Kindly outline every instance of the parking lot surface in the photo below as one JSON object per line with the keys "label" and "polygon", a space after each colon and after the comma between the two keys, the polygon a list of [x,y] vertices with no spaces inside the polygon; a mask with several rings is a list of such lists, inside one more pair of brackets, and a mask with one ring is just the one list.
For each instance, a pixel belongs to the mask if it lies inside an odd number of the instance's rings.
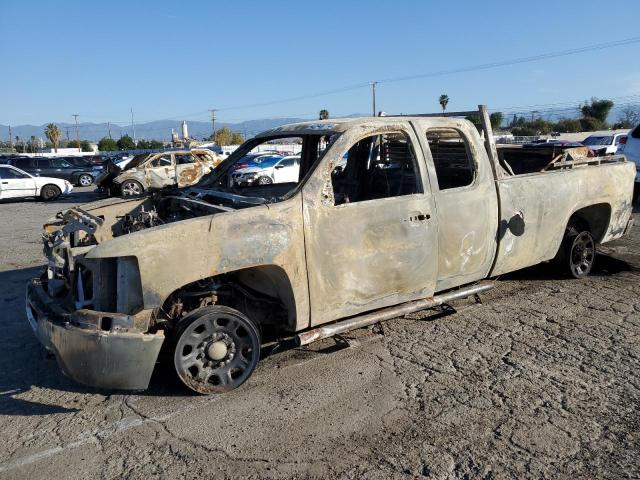
{"label": "parking lot surface", "polygon": [[482,304],[460,301],[452,309],[424,312],[384,323],[382,329],[362,330],[347,334],[348,345],[330,340],[305,348],[283,351],[266,357],[246,384],[229,394],[207,397],[192,395],[175,381],[166,366],[158,364],[149,391],[135,393],[102,391],[84,387],[66,379],[32,334],[24,315],[24,287],[29,278],[37,275],[42,262],[40,231],[44,221],[59,210],[97,197],[90,189],[79,188],[69,197],[49,204],[30,200],[0,205],[0,479],[117,478],[483,478],[636,478],[640,477],[640,234],[636,227],[628,237],[602,247],[593,276],[582,281],[559,278],[550,266],[543,265],[498,279],[497,288],[481,296]]}

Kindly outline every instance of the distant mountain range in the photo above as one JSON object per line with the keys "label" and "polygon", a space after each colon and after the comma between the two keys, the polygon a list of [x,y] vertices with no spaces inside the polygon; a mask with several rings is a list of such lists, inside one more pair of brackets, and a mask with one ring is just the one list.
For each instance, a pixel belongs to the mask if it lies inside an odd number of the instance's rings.
{"label": "distant mountain range", "polygon": [[[135,124],[135,135],[137,139],[170,141],[172,127],[181,137],[181,121],[167,120],[160,120],[145,123]],[[249,137],[253,136],[258,133],[283,124],[309,120],[300,118],[275,118],[271,119],[250,120],[239,123],[216,122],[216,129],[227,127],[235,132],[239,132]],[[109,127],[107,123],[79,123],[80,138],[92,141],[97,141],[107,136]],[[12,134],[14,141],[16,136],[26,140],[32,136],[45,138],[44,131],[45,125],[12,125]],[[212,132],[212,122],[192,121],[187,121],[190,138],[200,139],[210,136]],[[111,124],[111,137],[117,139],[126,134],[133,136],[133,129],[131,125],[124,126]],[[69,137],[72,141],[76,137],[75,124],[67,123],[57,123],[61,131],[63,140],[67,138],[67,128]],[[9,126],[0,124],[0,140],[7,140]]]}

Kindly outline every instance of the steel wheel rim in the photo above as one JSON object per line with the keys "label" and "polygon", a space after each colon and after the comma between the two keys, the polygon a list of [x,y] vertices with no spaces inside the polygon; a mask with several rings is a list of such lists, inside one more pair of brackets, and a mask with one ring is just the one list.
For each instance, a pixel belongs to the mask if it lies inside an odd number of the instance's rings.
{"label": "steel wheel rim", "polygon": [[[259,359],[259,341],[257,337],[251,334],[251,330],[240,318],[227,314],[217,314],[213,316],[204,316],[191,323],[182,333],[177,343],[174,355],[175,368],[179,376],[190,388],[201,393],[211,393],[222,392],[234,389],[244,382],[251,374]],[[211,347],[217,343],[226,345],[226,352],[223,359],[212,359],[208,353]]]}
{"label": "steel wheel rim", "polygon": [[141,193],[141,191],[140,187],[137,183],[131,182],[127,182],[123,185],[122,189],[123,195],[136,195]]}
{"label": "steel wheel rim", "polygon": [[90,177],[86,175],[82,175],[79,180],[81,185],[84,186],[90,186],[92,182],[91,177]]}
{"label": "steel wheel rim", "polygon": [[581,232],[574,240],[570,254],[571,268],[574,274],[578,276],[582,276],[588,273],[592,267],[595,256],[595,246],[592,238],[590,234],[586,232]]}

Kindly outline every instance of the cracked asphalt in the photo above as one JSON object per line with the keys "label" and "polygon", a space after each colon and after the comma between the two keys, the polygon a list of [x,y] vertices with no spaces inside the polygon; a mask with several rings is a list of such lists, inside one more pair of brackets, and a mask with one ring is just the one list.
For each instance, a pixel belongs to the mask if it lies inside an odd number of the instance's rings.
{"label": "cracked asphalt", "polygon": [[222,396],[205,397],[188,394],[164,368],[157,367],[149,391],[134,393],[102,391],[84,387],[65,378],[34,337],[24,317],[24,286],[43,262],[39,240],[43,220],[65,206],[91,200],[94,193],[80,188],[72,197],[49,205],[33,201],[0,204],[0,479],[165,478],[367,478],[371,479],[640,478],[640,232],[636,227],[629,237],[602,247],[593,276],[580,281],[561,278],[546,264],[500,278],[495,289],[481,296],[482,304],[464,301],[442,310],[418,313],[384,323],[382,329],[360,330],[346,336],[349,346],[327,340],[307,348],[284,351],[266,357],[244,387]]}

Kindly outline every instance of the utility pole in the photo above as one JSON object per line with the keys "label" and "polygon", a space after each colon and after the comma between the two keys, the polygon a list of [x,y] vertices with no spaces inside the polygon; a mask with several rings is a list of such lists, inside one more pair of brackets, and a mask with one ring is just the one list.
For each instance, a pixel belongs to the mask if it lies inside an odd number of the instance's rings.
{"label": "utility pole", "polygon": [[218,110],[214,109],[210,109],[209,111],[211,112],[212,128],[212,138],[214,142],[215,140],[215,121],[216,119],[215,112]]}
{"label": "utility pole", "polygon": [[13,144],[12,129],[10,125],[9,124],[8,130],[9,128],[9,148],[12,149],[13,149]]}
{"label": "utility pole", "polygon": [[71,116],[73,116],[75,120],[76,132],[76,137],[78,145],[78,152],[81,152],[79,136],[79,131],[77,117],[78,119],[79,114],[74,114]]}
{"label": "utility pole", "polygon": [[110,122],[108,122],[108,133],[109,139],[112,139],[110,124]]}
{"label": "utility pole", "polygon": [[376,86],[378,82],[377,81],[373,81],[371,82],[372,90],[372,114],[375,118],[376,114]]}
{"label": "utility pole", "polygon": [[133,132],[133,139],[134,143],[136,142],[135,125],[134,120],[134,116],[132,106],[131,108],[131,121]]}
{"label": "utility pole", "polygon": [[68,143],[70,139],[69,134],[69,127],[67,126],[65,127],[66,131],[66,135],[67,143]]}

